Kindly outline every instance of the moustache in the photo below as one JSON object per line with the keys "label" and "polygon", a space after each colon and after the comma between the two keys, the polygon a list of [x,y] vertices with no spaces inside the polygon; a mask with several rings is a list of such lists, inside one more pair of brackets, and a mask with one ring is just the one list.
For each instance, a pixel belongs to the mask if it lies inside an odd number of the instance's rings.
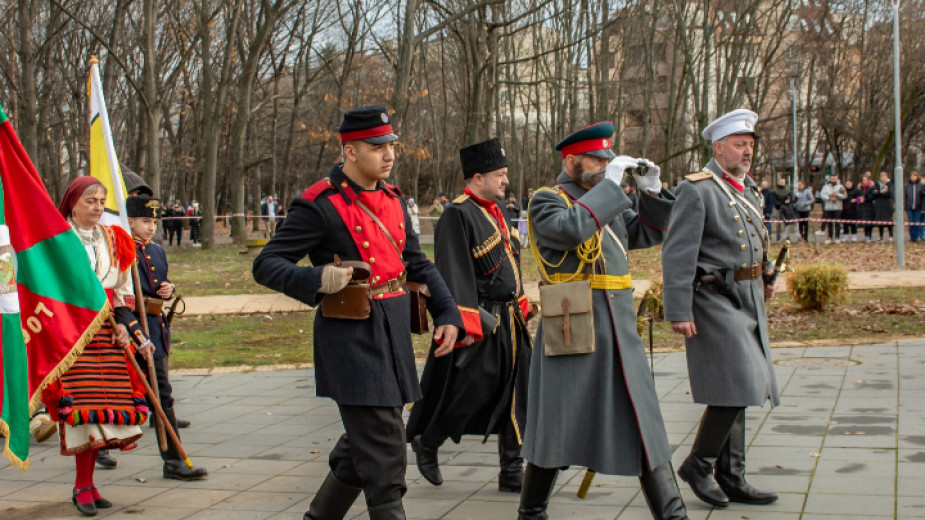
{"label": "moustache", "polygon": [[580,179],[581,183],[590,185],[594,186],[600,182],[603,178],[605,173],[604,169],[594,171],[582,171],[580,175]]}

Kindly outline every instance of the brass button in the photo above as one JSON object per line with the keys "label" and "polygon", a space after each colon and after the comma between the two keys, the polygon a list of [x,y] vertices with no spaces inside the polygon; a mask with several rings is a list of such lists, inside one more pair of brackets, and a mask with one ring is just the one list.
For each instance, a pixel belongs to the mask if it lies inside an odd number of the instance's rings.
{"label": "brass button", "polygon": [[735,202],[734,201],[730,201],[729,204],[730,207],[734,207],[735,206]]}
{"label": "brass button", "polygon": [[355,231],[358,233],[362,231],[362,227],[360,226],[356,226]]}
{"label": "brass button", "polygon": [[403,226],[403,222],[399,224],[399,226],[402,230],[404,226],[404,224]]}
{"label": "brass button", "polygon": [[756,236],[756,233],[755,232],[751,232],[751,236]]}
{"label": "brass button", "polygon": [[331,179],[325,179],[328,185],[331,185],[332,184],[330,180]]}
{"label": "brass button", "polygon": [[378,282],[380,280],[380,276],[375,276],[374,279],[375,282]]}
{"label": "brass button", "polygon": [[153,272],[155,271],[155,267],[153,266],[149,269]]}
{"label": "brass button", "polygon": [[150,257],[152,256],[148,255],[147,254],[146,259],[150,260],[152,258]]}
{"label": "brass button", "polygon": [[615,297],[615,295],[611,293],[610,296],[611,299],[614,299]]}
{"label": "brass button", "polygon": [[733,218],[734,221],[737,222],[742,218],[738,215],[735,215]]}
{"label": "brass button", "polygon": [[748,267],[746,263],[743,263],[741,266],[742,269],[744,269]]}
{"label": "brass button", "polygon": [[400,239],[399,242],[401,244],[403,244],[403,239]]}
{"label": "brass button", "polygon": [[750,222],[752,221],[751,217],[746,217],[746,219],[749,223]]}
{"label": "brass button", "polygon": [[369,262],[371,264],[375,263],[375,259],[374,257],[370,257]]}
{"label": "brass button", "polygon": [[346,188],[348,187],[348,183],[346,181],[342,181],[341,186],[342,188]]}
{"label": "brass button", "polygon": [[369,243],[368,241],[364,241],[362,245],[364,249],[369,247]]}
{"label": "brass button", "polygon": [[156,285],[158,282],[158,280],[155,279],[154,282]]}
{"label": "brass button", "polygon": [[756,245],[753,249],[757,252],[759,249]]}
{"label": "brass button", "polygon": [[738,232],[738,236],[743,236],[744,234],[744,230],[739,230]]}
{"label": "brass button", "polygon": [[747,248],[748,247],[744,244],[743,243],[740,247],[741,251],[745,251]]}

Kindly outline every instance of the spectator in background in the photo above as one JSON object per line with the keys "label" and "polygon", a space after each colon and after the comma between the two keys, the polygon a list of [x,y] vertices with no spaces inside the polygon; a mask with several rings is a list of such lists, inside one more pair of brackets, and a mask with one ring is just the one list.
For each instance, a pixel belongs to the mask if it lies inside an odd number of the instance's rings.
{"label": "spectator in background", "polygon": [[414,198],[408,198],[407,204],[409,215],[411,219],[413,229],[416,234],[420,235],[419,207],[415,202]]}
{"label": "spectator in background", "polygon": [[812,210],[815,200],[812,188],[805,185],[804,181],[799,181],[794,208],[800,221],[798,225],[800,237],[808,243],[809,223],[808,219]]}
{"label": "spectator in background", "polygon": [[787,179],[783,177],[778,178],[777,186],[773,189],[774,201],[774,207],[777,211],[778,219],[782,222],[778,222],[776,226],[776,240],[781,242],[781,233],[785,219],[782,213],[782,205],[784,200],[792,197],[792,190],[787,185]]}
{"label": "spectator in background", "polygon": [[[869,222],[875,219],[873,199],[874,183],[867,172],[858,187],[859,191],[859,195],[857,199],[857,220]],[[872,234],[872,225],[868,223],[860,224],[863,227],[865,236],[863,241],[870,242]]]}
{"label": "spectator in background", "polygon": [[875,182],[871,196],[873,200],[874,212],[874,220],[883,224],[876,224],[879,229],[879,237],[880,241],[884,241],[884,230],[888,228],[889,236],[889,241],[893,242],[893,228],[892,223],[893,219],[894,203],[893,184],[886,172],[881,172],[879,178],[879,182]]}
{"label": "spectator in background", "polygon": [[202,215],[199,204],[196,200],[192,200],[186,216],[190,217],[189,221],[190,229],[190,239],[194,247],[201,247],[201,239],[200,235]]}
{"label": "spectator in background", "polygon": [[435,197],[432,206],[427,210],[428,216],[439,219],[440,216],[442,216],[444,210],[444,206],[441,201],[441,197]]}
{"label": "spectator in background", "polygon": [[505,204],[505,213],[512,223],[516,223],[520,217],[521,211],[521,207],[517,203],[515,195],[512,193],[510,193],[507,198]]}
{"label": "spectator in background", "polygon": [[856,223],[858,216],[858,201],[861,191],[854,184],[852,180],[846,180],[845,185],[847,196],[843,204],[842,219],[850,222],[843,222],[843,234],[846,242],[850,239],[853,243],[858,241],[858,227]]}
{"label": "spectator in background", "polygon": [[831,175],[821,190],[821,196],[823,203],[823,218],[830,221],[823,224],[828,224],[828,239],[824,242],[829,245],[833,242],[837,244],[841,243],[841,227],[831,220],[840,220],[843,207],[843,202],[847,197],[847,192],[844,186],[840,184],[839,179],[837,175]]}
{"label": "spectator in background", "polygon": [[527,194],[522,198],[521,205],[522,211],[526,212],[528,209],[529,203],[532,198],[534,193],[534,189],[528,189]]}
{"label": "spectator in background", "polygon": [[789,240],[794,242],[798,241],[800,237],[796,230],[796,221],[798,214],[795,208],[794,195],[789,193],[778,202],[779,213],[784,229],[781,239],[778,241]]}
{"label": "spectator in background", "polygon": [[276,232],[277,220],[278,217],[281,213],[279,204],[274,199],[273,195],[267,195],[266,199],[261,205],[261,216],[264,217],[266,223],[265,232],[265,236],[269,238],[274,236]]}
{"label": "spectator in background", "polygon": [[628,182],[624,181],[621,185],[623,191],[632,203],[632,208],[634,211],[638,211],[639,204],[639,200],[637,195],[635,191]]}
{"label": "spectator in background", "polygon": [[767,229],[769,238],[771,236],[772,228],[771,220],[774,207],[774,196],[773,191],[770,189],[768,180],[762,180],[760,186],[760,190],[763,197],[764,204],[763,205],[763,210],[765,225]]}
{"label": "spectator in background", "polygon": [[450,202],[447,196],[443,193],[439,194],[440,203],[444,208],[449,205]]}
{"label": "spectator in background", "polygon": [[910,225],[909,227],[910,241],[916,242],[924,238],[922,226],[913,225],[922,221],[922,200],[925,193],[925,187],[922,183],[918,172],[914,171],[910,174],[909,181],[904,188],[904,204]]}
{"label": "spectator in background", "polygon": [[183,230],[183,217],[187,215],[179,200],[175,200],[171,206],[167,210],[165,214],[166,220],[163,225],[168,234],[168,245],[172,245],[174,237],[176,235],[177,247],[181,246]]}

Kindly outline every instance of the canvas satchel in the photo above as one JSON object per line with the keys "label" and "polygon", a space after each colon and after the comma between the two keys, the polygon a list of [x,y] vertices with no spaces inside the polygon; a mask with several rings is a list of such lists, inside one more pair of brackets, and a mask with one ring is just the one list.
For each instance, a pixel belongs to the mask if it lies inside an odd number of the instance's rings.
{"label": "canvas satchel", "polygon": [[545,356],[553,356],[586,354],[595,352],[595,337],[592,290],[589,280],[551,284],[545,284],[540,287],[543,338],[545,346]]}

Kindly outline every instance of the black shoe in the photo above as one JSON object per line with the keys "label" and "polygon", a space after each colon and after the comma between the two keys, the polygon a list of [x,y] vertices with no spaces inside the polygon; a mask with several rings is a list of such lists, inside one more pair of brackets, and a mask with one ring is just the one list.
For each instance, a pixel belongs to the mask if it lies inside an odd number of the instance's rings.
{"label": "black shoe", "polygon": [[679,468],[677,474],[684,481],[689,484],[695,495],[701,500],[715,507],[723,508],[727,507],[729,503],[729,499],[719,486],[713,477],[712,468],[710,464],[700,460],[690,455],[682,464]]}
{"label": "black shoe", "polygon": [[688,520],[686,509],[678,488],[670,462],[666,463],[652,471],[649,470],[645,461],[643,473],[640,477],[643,493],[652,515],[657,520]]}
{"label": "black shoe", "polygon": [[521,492],[523,484],[523,471],[521,467],[521,471],[516,473],[506,473],[503,471],[499,474],[498,483],[499,492],[517,493]]}
{"label": "black shoe", "polygon": [[98,450],[97,454],[96,463],[103,468],[108,469],[113,469],[117,467],[118,463],[116,459],[111,455],[110,456],[109,450]]}
{"label": "black shoe", "polygon": [[303,520],[342,520],[361,492],[361,489],[347,485],[335,477],[333,473],[329,471],[322,485],[317,492],[310,505],[309,511],[304,514]]}
{"label": "black shoe", "polygon": [[182,428],[184,429],[189,427],[191,423],[190,422],[190,421],[179,419],[177,419],[177,426],[178,428]]}
{"label": "black shoe", "polygon": [[[105,509],[110,508],[114,505],[111,502],[101,497],[94,500],[94,505],[99,509]],[[90,489],[96,490],[95,486]]]}
{"label": "black shoe", "polygon": [[528,463],[524,472],[523,485],[518,513],[518,520],[549,520],[546,510],[559,472],[559,468],[544,468]]}
{"label": "black shoe", "polygon": [[412,448],[416,456],[416,464],[422,476],[430,483],[435,486],[441,485],[443,481],[438,462],[438,452],[437,448],[428,447],[422,444],[420,434],[412,439]]}
{"label": "black shoe", "polygon": [[89,488],[73,489],[72,501],[78,511],[87,516],[95,516],[97,513],[97,507],[94,502],[86,503],[82,503],[77,500],[77,495],[85,491],[92,491],[93,487],[87,487]]}
{"label": "black shoe", "polygon": [[180,480],[184,481],[199,480],[205,479],[208,475],[207,469],[200,467],[188,467],[183,460],[168,460],[163,463],[163,478]]}

